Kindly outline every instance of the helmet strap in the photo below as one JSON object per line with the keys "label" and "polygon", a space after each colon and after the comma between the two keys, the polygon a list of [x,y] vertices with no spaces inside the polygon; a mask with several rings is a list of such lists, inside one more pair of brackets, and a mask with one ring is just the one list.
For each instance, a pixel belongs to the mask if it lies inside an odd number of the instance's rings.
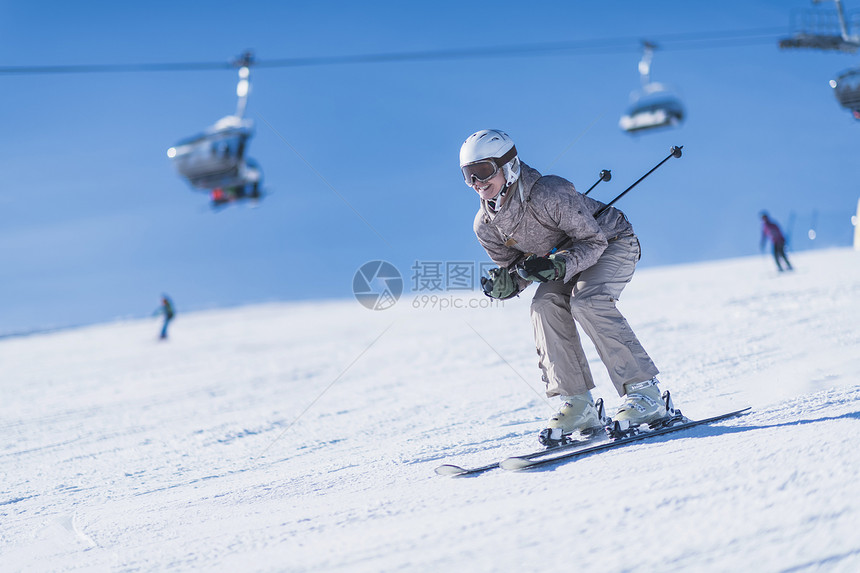
{"label": "helmet strap", "polygon": [[498,213],[500,206],[496,207],[499,203],[505,196],[509,188],[506,186],[492,199],[486,201],[491,210]]}

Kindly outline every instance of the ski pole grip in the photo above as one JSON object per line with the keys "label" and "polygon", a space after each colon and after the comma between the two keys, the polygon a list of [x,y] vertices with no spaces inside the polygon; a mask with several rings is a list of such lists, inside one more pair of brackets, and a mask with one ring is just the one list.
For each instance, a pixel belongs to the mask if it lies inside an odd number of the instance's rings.
{"label": "ski pole grip", "polygon": [[611,171],[604,169],[599,173],[599,179],[582,195],[587,196],[601,181],[609,181],[611,178]]}

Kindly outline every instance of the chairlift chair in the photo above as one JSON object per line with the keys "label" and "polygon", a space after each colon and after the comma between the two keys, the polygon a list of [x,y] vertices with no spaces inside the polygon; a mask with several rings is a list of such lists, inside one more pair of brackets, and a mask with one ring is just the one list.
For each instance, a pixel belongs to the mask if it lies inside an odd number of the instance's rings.
{"label": "chairlift chair", "polygon": [[860,120],[860,68],[855,68],[843,72],[834,80],[830,80],[830,85],[833,89],[838,101],[843,108],[850,110],[855,118]]}
{"label": "chairlift chair", "polygon": [[649,42],[643,42],[644,53],[639,63],[639,69],[642,86],[641,91],[632,93],[633,103],[619,121],[619,127],[630,134],[659,128],[679,126],[683,121],[686,114],[679,98],[673,94],[671,90],[662,84],[650,81],[650,67],[656,45]]}
{"label": "chairlift chair", "polygon": [[675,127],[684,121],[684,109],[681,103],[670,91],[663,89],[660,84],[649,84],[636,98],[635,102],[619,120],[619,126],[628,133],[633,133],[645,130],[667,127]]}
{"label": "chairlift chair", "polygon": [[248,142],[253,134],[253,123],[235,116],[226,116],[202,134],[181,141],[167,151],[180,175],[187,180],[192,187],[207,190],[231,185],[238,180],[244,160]]}
{"label": "chairlift chair", "polygon": [[239,80],[236,91],[238,98],[236,113],[222,118],[203,133],[181,141],[166,152],[179,173],[194,188],[207,191],[228,190],[240,197],[259,198],[262,176],[258,165],[246,156],[247,148],[254,132],[253,120],[243,118],[251,85],[249,67],[253,62],[253,56],[247,52],[235,63],[239,67]]}

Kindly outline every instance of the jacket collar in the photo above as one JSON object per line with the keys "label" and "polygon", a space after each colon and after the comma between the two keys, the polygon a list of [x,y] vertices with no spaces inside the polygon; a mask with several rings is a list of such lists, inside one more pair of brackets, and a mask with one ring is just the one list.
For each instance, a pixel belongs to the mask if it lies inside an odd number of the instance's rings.
{"label": "jacket collar", "polygon": [[481,208],[487,220],[492,221],[501,216],[503,220],[510,220],[518,222],[524,214],[525,210],[525,205],[530,199],[531,192],[534,185],[542,175],[536,170],[521,161],[521,173],[514,187],[507,191],[507,198],[499,210],[495,211],[489,207],[487,200],[481,200]]}

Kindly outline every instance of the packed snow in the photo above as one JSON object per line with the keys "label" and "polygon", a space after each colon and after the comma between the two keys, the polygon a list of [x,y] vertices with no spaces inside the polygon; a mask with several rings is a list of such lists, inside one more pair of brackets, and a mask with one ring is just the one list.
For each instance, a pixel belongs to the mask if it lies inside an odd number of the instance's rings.
{"label": "packed snow", "polygon": [[[676,406],[693,419],[752,405],[750,414],[536,470],[510,472],[498,469],[470,479],[438,476],[433,471],[440,464],[479,465],[536,449],[536,434],[557,405],[543,395],[528,315],[530,293],[498,305],[478,293],[420,293],[384,311],[369,311],[353,300],[274,304],[183,314],[181,305],[168,342],[157,341],[160,324],[152,318],[0,340],[0,571],[635,571],[860,571],[860,460],[857,456],[860,410],[860,252],[838,249],[791,254],[797,271],[780,274],[767,256],[640,270],[618,303],[660,369],[661,388],[672,390]],[[612,407],[620,403],[594,350],[585,339],[600,396]]]}

